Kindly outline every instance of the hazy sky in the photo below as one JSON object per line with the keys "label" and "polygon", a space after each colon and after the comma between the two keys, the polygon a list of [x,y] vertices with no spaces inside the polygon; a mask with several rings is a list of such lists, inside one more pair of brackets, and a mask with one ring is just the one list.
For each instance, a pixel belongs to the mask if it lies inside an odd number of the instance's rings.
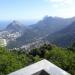
{"label": "hazy sky", "polygon": [[4,20],[2,19],[6,20],[13,19],[11,20],[16,19],[40,19],[46,15],[53,16],[66,17],[70,17],[75,16],[75,0],[0,0],[0,21],[1,19]]}

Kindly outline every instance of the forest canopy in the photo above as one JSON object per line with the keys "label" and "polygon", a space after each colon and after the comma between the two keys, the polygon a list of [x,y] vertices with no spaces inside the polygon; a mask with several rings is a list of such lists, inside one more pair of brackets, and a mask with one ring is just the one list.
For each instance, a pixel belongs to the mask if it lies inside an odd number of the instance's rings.
{"label": "forest canopy", "polygon": [[0,75],[5,75],[15,71],[29,65],[30,64],[34,63],[43,59],[46,59],[58,66],[68,72],[72,74],[73,75],[75,75],[75,42],[71,47],[67,48],[63,48],[55,46],[56,45],[45,44],[42,46],[41,47],[32,49],[30,52],[26,52],[25,50],[17,50],[19,51],[15,50],[12,50],[12,51],[6,48],[0,47]]}

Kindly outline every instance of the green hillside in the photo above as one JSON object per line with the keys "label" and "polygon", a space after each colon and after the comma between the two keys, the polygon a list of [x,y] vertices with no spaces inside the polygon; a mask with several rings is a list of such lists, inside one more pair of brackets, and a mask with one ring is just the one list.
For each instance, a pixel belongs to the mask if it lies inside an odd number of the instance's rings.
{"label": "green hillside", "polygon": [[75,75],[75,47],[74,49],[75,45],[74,43],[71,47],[67,48],[62,48],[48,44],[49,45],[45,44],[39,48],[32,49],[30,52],[26,52],[25,50],[20,50],[16,51],[16,50],[11,51],[5,48],[0,47],[0,75],[5,75],[17,70],[22,68],[28,65],[36,62],[40,60],[45,58],[46,59],[55,64],[66,71],[72,74],[73,75]]}

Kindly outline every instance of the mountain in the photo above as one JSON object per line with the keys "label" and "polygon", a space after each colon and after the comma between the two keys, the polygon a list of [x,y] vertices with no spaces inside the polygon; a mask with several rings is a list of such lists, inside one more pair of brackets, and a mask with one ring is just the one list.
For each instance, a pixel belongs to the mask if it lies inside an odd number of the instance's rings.
{"label": "mountain", "polygon": [[0,36],[1,38],[6,39],[6,40],[8,44],[11,40],[11,42],[15,40],[17,39],[15,38],[21,37],[19,36],[23,36],[22,35],[25,30],[26,29],[28,29],[26,27],[21,24],[21,23],[17,21],[15,21],[11,22],[10,24],[8,24],[6,28],[0,31]]}
{"label": "mountain", "polygon": [[11,32],[19,32],[24,30],[24,26],[19,22],[14,20],[14,21],[9,24],[6,28],[5,30]]}
{"label": "mountain", "polygon": [[[61,29],[63,32],[63,29],[68,28],[66,27],[70,26],[71,23],[75,21],[75,17],[66,19],[58,17],[49,17],[47,16],[45,17],[41,20],[36,23],[29,26],[24,26],[24,24],[20,23],[22,22],[16,21],[15,20],[8,24],[6,28],[4,30],[0,31],[0,37],[2,37],[2,38],[7,40],[8,47],[13,47],[11,48],[16,47],[21,47],[26,45],[30,43],[30,44],[36,42],[38,40],[39,41],[40,39],[40,41],[45,38],[47,37],[47,41],[48,40],[50,40],[50,42],[55,43],[57,43],[53,41],[58,38],[60,36],[61,37],[63,38],[63,34],[62,36],[60,33],[58,37],[57,35],[59,32],[60,31],[61,33]],[[49,36],[51,38],[49,39],[48,39]],[[55,35],[57,36],[54,36]]]}
{"label": "mountain", "polygon": [[[8,47],[20,47],[25,44],[29,43],[36,40],[38,37],[38,33],[34,32],[36,31],[34,30],[30,27],[28,25],[28,27],[23,25],[19,22],[18,21],[14,21],[10,23],[5,29],[5,31],[8,33],[3,34],[9,37],[5,37],[7,38],[5,39],[10,38],[10,41],[8,43]],[[13,45],[13,43],[14,43],[14,44]]]}
{"label": "mountain", "polygon": [[[11,48],[16,47],[21,47],[26,45],[30,43],[36,42],[38,39],[38,41],[43,39],[49,35],[53,34],[60,31],[61,30],[67,27],[74,21],[75,21],[75,17],[66,19],[58,17],[47,17],[49,16],[45,17],[44,16],[43,20],[38,21],[36,24],[31,25],[27,27],[23,27],[25,28],[22,35],[16,38],[15,41],[10,42],[8,45],[8,47],[13,47]],[[18,30],[19,30],[19,28],[21,29],[21,27],[18,27],[17,29],[16,28],[14,29],[13,27],[11,28],[10,26],[6,28],[8,28],[8,31],[10,29]],[[53,37],[52,39],[54,40]],[[13,25],[12,23],[11,25]],[[18,26],[17,24],[16,26]]]}
{"label": "mountain", "polygon": [[71,45],[71,42],[72,44],[75,40],[75,22],[74,22],[67,27],[53,34],[48,35],[44,40],[46,40],[59,46],[64,47],[69,47],[67,46]]}
{"label": "mountain", "polygon": [[[24,35],[19,36],[21,37],[16,38],[16,40],[9,43],[8,46],[10,48],[16,47],[20,47],[29,43],[34,42],[39,38],[38,35],[38,33],[37,33],[33,30],[31,28],[26,30],[25,30],[23,34]],[[14,44],[13,45],[13,43],[14,43]]]}
{"label": "mountain", "polygon": [[43,20],[41,20],[35,24],[31,26],[33,29],[34,30],[38,31],[36,32],[38,33],[42,36],[45,36],[47,34],[51,34],[61,30],[62,29],[66,27],[71,23],[74,21],[75,21],[75,17],[67,19],[62,18],[58,17],[50,17],[46,16],[46,18],[45,16]]}
{"label": "mountain", "polygon": [[[37,20],[20,20],[15,22],[17,22],[23,25],[23,26],[30,26],[31,24],[35,24],[37,22]],[[12,21],[11,20],[0,20],[0,30],[2,30],[5,29]],[[14,20],[15,21],[15,20]]]}

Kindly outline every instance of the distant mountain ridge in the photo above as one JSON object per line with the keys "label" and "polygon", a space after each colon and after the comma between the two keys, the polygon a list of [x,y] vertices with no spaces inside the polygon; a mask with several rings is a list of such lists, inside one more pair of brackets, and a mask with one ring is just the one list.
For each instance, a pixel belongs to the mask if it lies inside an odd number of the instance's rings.
{"label": "distant mountain ridge", "polygon": [[67,27],[53,34],[49,35],[45,38],[46,40],[55,44],[62,47],[69,47],[67,46],[71,45],[71,42],[72,44],[75,40],[75,22],[72,23]]}
{"label": "distant mountain ridge", "polygon": [[7,26],[5,30],[11,32],[18,32],[23,30],[24,28],[24,26],[19,22],[14,20],[14,21]]}
{"label": "distant mountain ridge", "polygon": [[75,17],[67,19],[62,18],[58,17],[47,17],[49,16],[45,17],[43,18],[45,19],[41,20],[35,24],[31,26],[32,28],[38,32],[38,33],[43,35],[44,36],[47,34],[51,34],[55,32],[60,31],[60,30],[65,28],[66,27],[74,21],[75,21]]}
{"label": "distant mountain ridge", "polygon": [[[40,41],[38,40],[43,40],[44,38],[48,41],[52,43],[53,41],[53,44],[55,39],[56,41],[56,38],[60,37],[60,36],[63,37],[63,35],[61,36],[61,34],[58,36],[57,35],[59,31],[61,32],[62,31],[66,31],[64,29],[68,27],[68,25],[69,27],[71,23],[75,21],[75,17],[66,19],[58,17],[47,17],[49,16],[45,17],[44,16],[43,20],[38,21],[36,24],[33,24],[27,27],[28,26],[25,26],[19,22],[18,21],[14,21],[9,24],[5,29],[6,30],[4,30],[0,33],[1,35],[0,36],[3,36],[4,39],[9,39],[7,40],[11,39],[10,40],[8,44],[8,47],[12,48],[15,47],[21,47],[30,43],[36,42],[37,40]],[[54,36],[55,35],[57,36]]]}
{"label": "distant mountain ridge", "polygon": [[[20,22],[19,23],[24,25],[25,26],[31,26],[29,25],[34,24],[38,21],[36,20],[17,20],[19,21],[15,20],[14,21]],[[12,21],[13,23],[13,20],[4,20],[0,20],[0,30],[2,30],[6,28]]]}

